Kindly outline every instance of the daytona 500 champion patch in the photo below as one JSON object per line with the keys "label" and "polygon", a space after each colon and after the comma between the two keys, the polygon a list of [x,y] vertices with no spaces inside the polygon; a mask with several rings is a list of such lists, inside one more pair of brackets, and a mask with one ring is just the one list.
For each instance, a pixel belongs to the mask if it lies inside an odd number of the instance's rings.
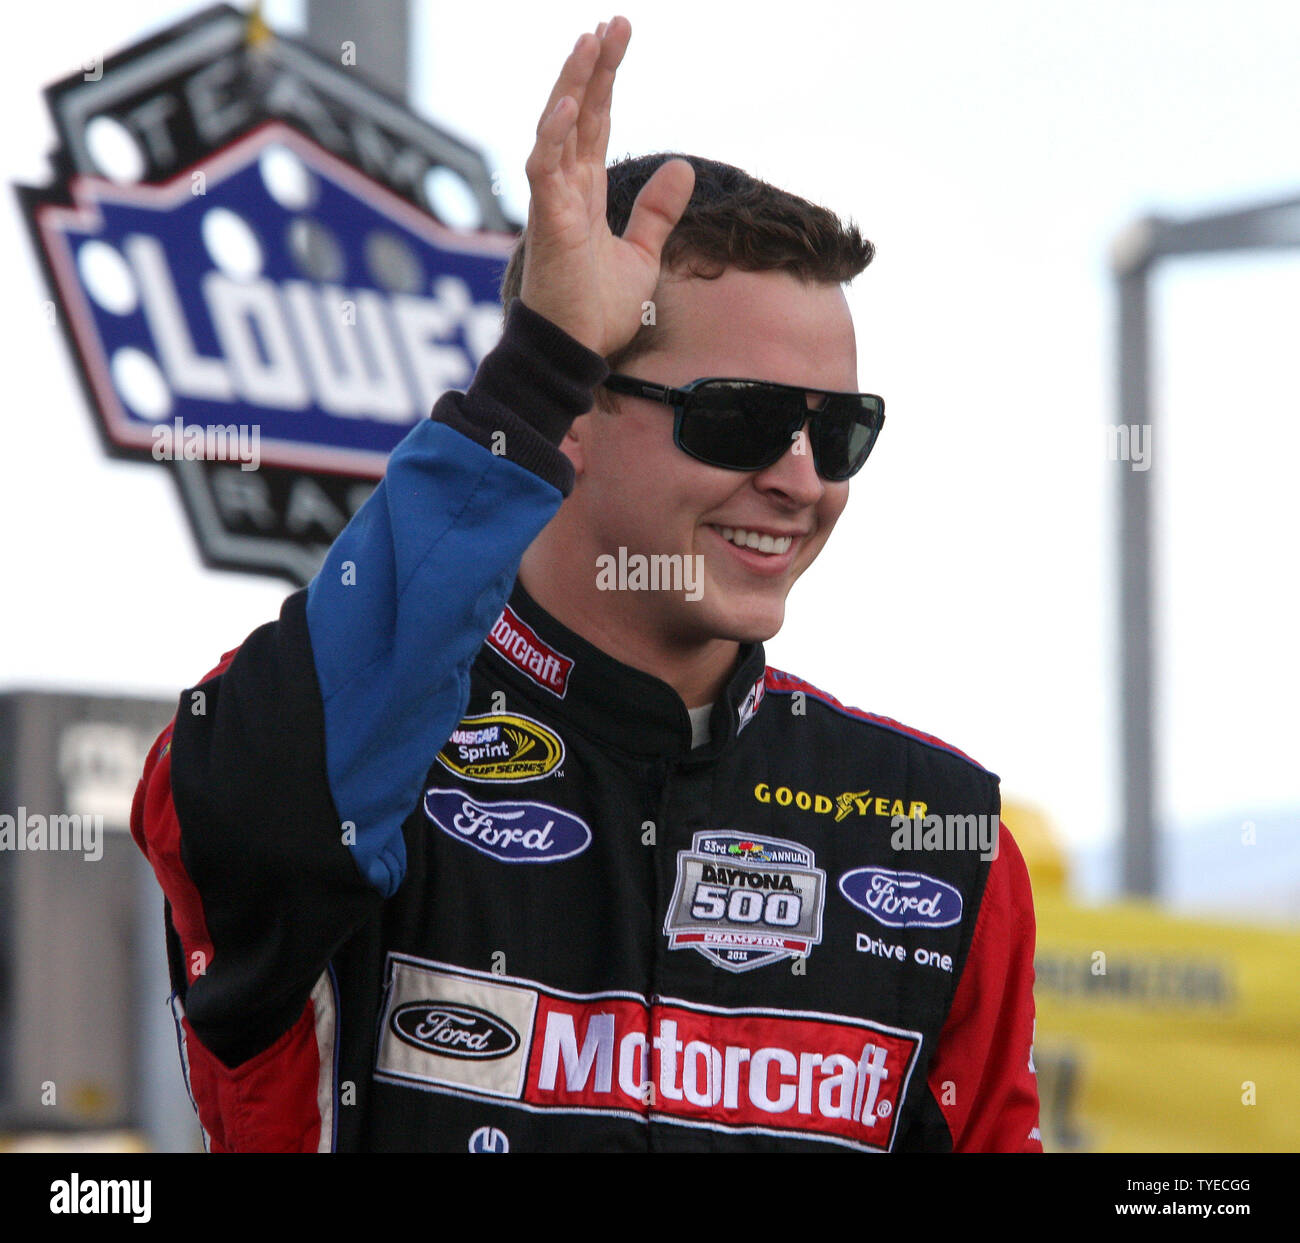
{"label": "daytona 500 champion patch", "polygon": [[676,884],[665,923],[670,949],[695,949],[722,968],[735,972],[746,971],[789,957],[806,956],[821,939],[826,873],[815,866],[813,852],[802,844],[777,838],[748,836],[735,832],[703,831],[694,835],[691,851],[679,851]]}

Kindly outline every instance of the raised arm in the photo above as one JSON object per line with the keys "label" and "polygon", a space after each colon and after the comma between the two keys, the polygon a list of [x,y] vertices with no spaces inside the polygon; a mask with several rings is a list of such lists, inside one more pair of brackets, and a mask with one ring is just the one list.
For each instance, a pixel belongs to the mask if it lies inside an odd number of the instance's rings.
{"label": "raised arm", "polygon": [[394,451],[381,484],[334,544],[310,587],[287,598],[279,619],[260,628],[182,697],[174,720],[151,751],[133,810],[132,832],[154,868],[170,905],[173,977],[191,1034],[222,1068],[237,1068],[310,1021],[311,999],[337,949],[402,881],[406,862],[401,826],[416,804],[427,767],[459,720],[467,703],[470,665],[508,597],[522,554],[572,487],[572,468],[558,447],[573,418],[591,408],[593,390],[608,372],[602,356],[632,337],[657,278],[660,248],[688,199],[693,176],[683,161],[647,184],[624,239],[612,238],[605,223],[605,154],[613,78],[631,33],[625,18],[580,39],[564,63],[527,166],[532,192],[521,298],[510,306],[501,344],[484,359],[467,394],[448,393]]}

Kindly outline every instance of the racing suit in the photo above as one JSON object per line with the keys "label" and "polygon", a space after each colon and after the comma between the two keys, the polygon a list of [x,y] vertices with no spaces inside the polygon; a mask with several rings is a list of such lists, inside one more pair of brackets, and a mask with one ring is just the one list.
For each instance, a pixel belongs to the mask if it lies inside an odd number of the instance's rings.
{"label": "racing suit", "polygon": [[[332,547],[318,576],[190,691],[148,756],[131,823],[166,895],[166,932],[183,1066],[209,1150],[594,1151],[1041,1150],[1031,1049],[1033,916],[1026,866],[1005,828],[994,852],[974,849],[974,826],[999,823],[998,778],[940,740],[857,710],[766,664],[762,645],[746,644],[697,748],[686,707],[669,685],[613,659],[542,611],[516,580],[520,557],[572,486],[572,468],[556,446],[607,371],[603,360],[516,300],[467,393],[447,393],[392,454],[383,481]],[[954,826],[971,829],[965,845],[942,836]]]}

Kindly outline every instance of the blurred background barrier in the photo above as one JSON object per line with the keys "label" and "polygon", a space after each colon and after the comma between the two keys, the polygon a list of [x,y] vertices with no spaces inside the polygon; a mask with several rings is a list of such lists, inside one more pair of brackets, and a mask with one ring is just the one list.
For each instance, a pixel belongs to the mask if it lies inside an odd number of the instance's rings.
{"label": "blurred background barrier", "polygon": [[199,1135],[180,1071],[164,948],[162,896],[149,865],[129,835],[129,814],[146,752],[176,706],[159,700],[24,691],[0,695],[0,1013],[0,1147],[148,1148],[183,1151],[199,1147]]}
{"label": "blurred background barrier", "polygon": [[1300,1056],[1300,1002],[1294,982],[1300,963],[1300,932],[1170,915],[1152,901],[1130,900],[1087,906],[1071,896],[1068,866],[1047,819],[1032,808],[1008,802],[1002,816],[1025,855],[1033,886],[1037,926],[1035,998],[1037,1018],[1035,1060],[1039,1077],[1044,1145],[1050,1151],[1139,1152],[1274,1152],[1300,1149]]}

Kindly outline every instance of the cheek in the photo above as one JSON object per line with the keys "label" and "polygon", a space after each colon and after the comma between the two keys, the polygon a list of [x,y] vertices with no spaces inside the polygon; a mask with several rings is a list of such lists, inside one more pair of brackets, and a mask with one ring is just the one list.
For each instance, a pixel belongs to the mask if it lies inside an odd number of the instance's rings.
{"label": "cheek", "polygon": [[694,524],[692,515],[700,506],[689,468],[694,463],[673,444],[671,416],[657,421],[623,417],[610,420],[588,460],[588,475],[583,481],[590,519],[609,544],[625,544],[637,550],[676,550]]}
{"label": "cheek", "polygon": [[824,496],[818,506],[818,523],[824,535],[828,536],[841,516],[848,502],[850,484],[846,482],[826,484]]}
{"label": "cheek", "polygon": [[593,471],[612,486],[639,488],[661,476],[669,455],[678,453],[672,439],[672,422],[670,417],[658,420],[625,414],[605,416],[596,424],[590,451],[590,463]]}
{"label": "cheek", "polygon": [[849,492],[849,483],[825,484],[825,492],[817,507],[817,535],[806,565],[817,556],[825,545],[847,504]]}
{"label": "cheek", "polygon": [[632,511],[664,519],[673,514],[693,523],[695,516],[723,505],[746,483],[747,476],[702,464],[679,449],[672,439],[672,415],[652,415],[648,418],[626,414],[606,417],[596,428],[588,459],[592,495],[612,511]]}

